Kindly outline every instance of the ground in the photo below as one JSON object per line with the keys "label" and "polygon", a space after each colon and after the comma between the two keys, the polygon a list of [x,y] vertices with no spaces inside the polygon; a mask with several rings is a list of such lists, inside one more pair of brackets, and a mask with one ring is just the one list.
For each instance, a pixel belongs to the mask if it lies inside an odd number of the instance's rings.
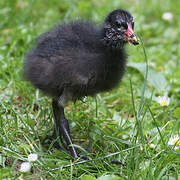
{"label": "ground", "polygon": [[[180,123],[180,50],[179,38],[180,34],[180,15],[179,11],[180,1],[162,0],[152,1],[130,0],[125,2],[121,0],[100,1],[90,0],[54,0],[50,1],[44,0],[37,1],[33,0],[0,0],[0,122],[0,179],[79,179],[83,180],[128,179],[180,179],[180,139],[179,135]],[[73,140],[82,155],[88,156],[91,160],[90,162],[79,160],[79,165],[73,165],[70,156],[64,152],[56,149],[51,145],[43,145],[41,140],[48,134],[52,134],[53,120],[51,105],[51,99],[35,88],[28,82],[24,81],[22,73],[23,61],[26,52],[33,46],[35,38],[58,23],[67,22],[77,18],[90,19],[100,24],[109,12],[118,8],[124,8],[131,12],[135,18],[135,31],[142,44],[138,46],[127,45],[127,49],[129,56],[126,74],[118,87],[110,92],[99,94],[95,97],[88,97],[74,104],[70,103],[66,109],[66,115],[70,123]],[[27,157],[31,153],[38,153],[38,160],[33,163],[30,172],[24,173],[19,172],[21,164],[28,161]],[[111,160],[120,160],[121,164],[112,164]],[[166,99],[158,98],[165,95]],[[176,134],[176,140],[172,139]]]}

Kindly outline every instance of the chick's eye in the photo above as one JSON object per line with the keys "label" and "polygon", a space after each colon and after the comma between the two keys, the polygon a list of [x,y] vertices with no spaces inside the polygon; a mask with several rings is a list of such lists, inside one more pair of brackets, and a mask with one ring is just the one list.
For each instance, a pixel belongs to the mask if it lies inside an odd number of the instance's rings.
{"label": "chick's eye", "polygon": [[116,25],[119,29],[121,27],[121,23],[117,22],[116,21]]}
{"label": "chick's eye", "polygon": [[119,30],[122,32],[126,31],[128,27],[127,23],[125,22],[116,22],[116,26],[118,29]]}

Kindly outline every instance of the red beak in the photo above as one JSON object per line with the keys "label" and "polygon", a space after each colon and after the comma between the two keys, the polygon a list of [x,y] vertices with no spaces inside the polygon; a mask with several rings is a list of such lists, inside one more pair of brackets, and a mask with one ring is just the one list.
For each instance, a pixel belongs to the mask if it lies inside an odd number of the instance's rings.
{"label": "red beak", "polygon": [[126,40],[134,45],[138,45],[139,43],[136,37],[132,28],[132,25],[130,24],[128,24],[128,28],[126,32],[125,33],[125,38]]}

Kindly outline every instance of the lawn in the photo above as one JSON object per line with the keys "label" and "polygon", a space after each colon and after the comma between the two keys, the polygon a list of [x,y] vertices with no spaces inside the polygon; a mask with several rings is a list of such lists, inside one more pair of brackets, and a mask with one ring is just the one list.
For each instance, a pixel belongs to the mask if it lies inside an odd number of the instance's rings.
{"label": "lawn", "polygon": [[[50,0],[0,0],[0,7],[0,130],[0,179],[69,179],[92,180],[147,179],[180,180],[180,63],[180,46],[179,42],[180,30],[180,1],[165,0],[131,0],[127,1],[119,0]],[[56,24],[70,21],[74,19],[90,19],[100,24],[109,12],[118,8],[125,8],[135,16],[135,31],[141,41],[140,45],[135,47],[128,44],[126,48],[129,54],[126,74],[118,87],[112,91],[99,94],[95,97],[87,97],[75,103],[70,103],[66,109],[66,115],[69,121],[74,142],[81,154],[88,156],[90,160],[73,160],[66,152],[57,150],[53,146],[53,141],[50,145],[41,143],[46,135],[53,132],[53,116],[51,106],[51,99],[35,88],[28,82],[24,81],[22,76],[24,56],[33,45],[37,36],[47,31]],[[38,154],[38,159],[31,163],[31,171],[24,173],[19,171],[22,163],[28,161],[28,155],[32,153]],[[119,160],[119,164],[114,164],[111,160]],[[164,100],[158,98],[159,96],[169,98]],[[166,12],[170,12],[172,16],[167,16]]]}

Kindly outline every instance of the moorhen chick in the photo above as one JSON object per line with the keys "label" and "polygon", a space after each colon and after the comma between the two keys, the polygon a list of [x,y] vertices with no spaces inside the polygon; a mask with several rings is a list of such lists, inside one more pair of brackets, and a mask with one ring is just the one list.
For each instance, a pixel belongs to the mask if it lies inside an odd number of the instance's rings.
{"label": "moorhen chick", "polygon": [[98,26],[91,22],[78,20],[70,23],[55,26],[54,28],[37,38],[35,47],[26,55],[24,66],[24,74],[26,79],[30,81],[33,85],[52,97],[52,104],[55,121],[54,131],[52,137],[55,140],[58,136],[66,150],[69,151],[74,158],[78,157],[76,150],[72,145],[73,143],[70,134],[68,122],[64,114],[64,109],[68,101],[74,101],[90,95],[91,96],[103,91],[108,91],[118,85],[125,71],[127,57],[124,46],[128,41],[134,45],[138,45],[138,41],[133,31],[134,27],[134,21],[132,15],[125,10],[118,9],[113,11],[106,17],[104,22],[102,25]]}

